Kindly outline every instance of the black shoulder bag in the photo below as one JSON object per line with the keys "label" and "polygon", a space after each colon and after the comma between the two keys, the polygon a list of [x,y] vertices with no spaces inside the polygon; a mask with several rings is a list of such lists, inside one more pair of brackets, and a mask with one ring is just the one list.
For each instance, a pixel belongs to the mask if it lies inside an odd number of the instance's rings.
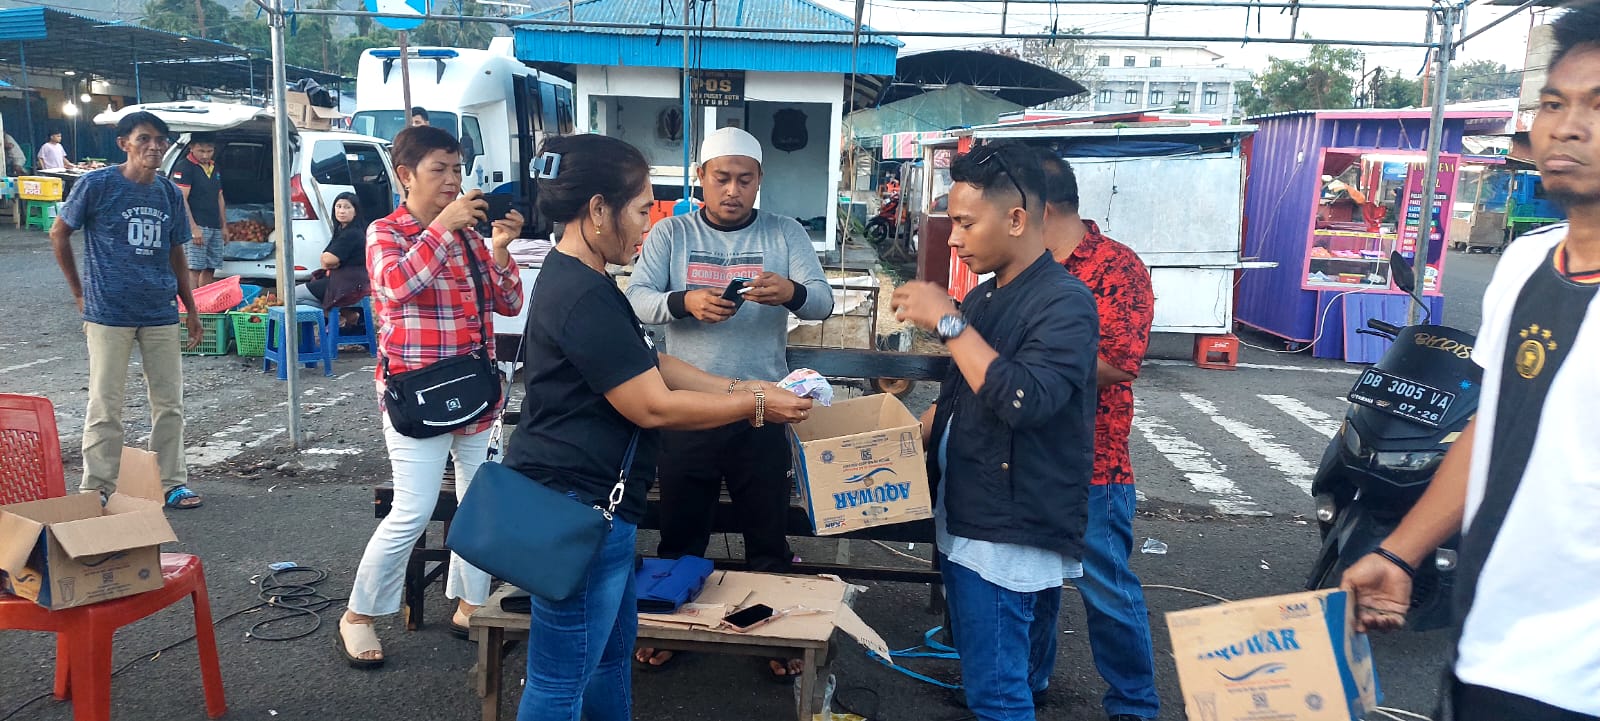
{"label": "black shoulder bag", "polygon": [[[386,355],[382,361],[386,388],[384,397],[386,413],[394,429],[403,435],[414,438],[427,438],[441,435],[472,424],[497,407],[502,397],[499,373],[485,343],[468,353],[438,361],[424,368],[397,374],[390,374]],[[485,334],[492,332],[492,320],[485,317],[489,308],[481,272],[475,251],[469,244],[464,249],[472,273],[474,288],[479,306],[480,326]]]}

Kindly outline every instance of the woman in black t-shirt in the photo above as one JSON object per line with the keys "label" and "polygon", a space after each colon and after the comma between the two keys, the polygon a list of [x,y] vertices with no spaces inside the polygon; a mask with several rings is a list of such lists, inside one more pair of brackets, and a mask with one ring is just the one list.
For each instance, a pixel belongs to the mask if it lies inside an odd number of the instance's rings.
{"label": "woman in black t-shirt", "polygon": [[803,422],[812,403],[770,383],[717,377],[657,351],[605,266],[628,263],[641,244],[653,202],[647,163],[638,150],[620,140],[592,134],[548,138],[541,148],[538,208],[546,217],[563,223],[562,239],[546,259],[531,296],[524,345],[525,395],[520,423],[508,447],[506,466],[588,503],[608,504],[629,446],[637,438],[637,449],[625,478],[612,530],[591,563],[585,584],[570,598],[559,602],[533,597],[526,683],[518,714],[519,721],[626,721],[631,718],[631,660],[637,628],[634,582],[635,529],[645,509],[645,494],[656,470],[656,429],[697,430],[715,428],[745,419],[754,424]]}
{"label": "woman in black t-shirt", "polygon": [[366,232],[368,224],[363,218],[356,193],[344,192],[337,196],[332,206],[332,236],[320,258],[322,267],[309,282],[296,286],[296,303],[303,305],[315,305],[326,309],[358,303],[368,292],[370,282],[366,268]]}

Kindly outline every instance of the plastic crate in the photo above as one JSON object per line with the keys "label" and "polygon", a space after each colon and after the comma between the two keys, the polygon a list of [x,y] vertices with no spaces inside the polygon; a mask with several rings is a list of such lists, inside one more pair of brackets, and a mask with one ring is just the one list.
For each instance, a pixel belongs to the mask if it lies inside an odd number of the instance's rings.
{"label": "plastic crate", "polygon": [[231,319],[237,354],[246,357],[260,357],[264,355],[266,342],[267,313],[248,313],[233,311],[227,314]]}
{"label": "plastic crate", "polygon": [[[198,316],[203,330],[201,345],[192,350],[186,348],[182,351],[184,355],[194,355],[209,356],[229,354],[233,347],[233,338],[232,325],[229,321],[229,312],[211,314],[203,313]],[[187,346],[187,333],[184,333],[180,342]]]}
{"label": "plastic crate", "polygon": [[62,201],[63,187],[63,182],[60,178],[41,176],[22,176],[17,179],[19,197],[24,200],[45,201]]}

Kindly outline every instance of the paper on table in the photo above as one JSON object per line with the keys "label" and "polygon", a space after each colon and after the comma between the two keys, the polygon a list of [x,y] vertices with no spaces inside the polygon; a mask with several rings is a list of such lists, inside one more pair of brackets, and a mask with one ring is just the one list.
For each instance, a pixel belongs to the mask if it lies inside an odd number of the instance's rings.
{"label": "paper on table", "polygon": [[670,614],[654,614],[640,613],[638,617],[641,623],[657,623],[706,627],[714,627],[721,623],[722,619],[730,613],[731,606],[720,603],[697,603],[685,603],[677,612]]}

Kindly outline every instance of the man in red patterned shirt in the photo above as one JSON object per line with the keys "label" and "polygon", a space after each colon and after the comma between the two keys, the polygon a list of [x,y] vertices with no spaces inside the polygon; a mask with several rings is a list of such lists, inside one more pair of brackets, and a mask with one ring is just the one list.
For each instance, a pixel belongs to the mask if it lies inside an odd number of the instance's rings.
{"label": "man in red patterned shirt", "polygon": [[[1085,604],[1091,648],[1096,666],[1109,687],[1102,704],[1111,721],[1134,721],[1158,718],[1160,703],[1154,681],[1154,664],[1149,619],[1140,583],[1128,565],[1134,541],[1132,527],[1136,498],[1128,441],[1134,412],[1132,383],[1139,373],[1152,325],[1154,296],[1149,272],[1132,249],[1100,233],[1096,223],[1078,216],[1078,189],[1071,167],[1053,152],[1040,151],[1040,161],[1046,177],[1046,245],[1058,262],[1090,288],[1099,310],[1101,335],[1097,376],[1099,390],[1095,438],[1095,462],[1083,559],[1084,575],[1075,581]],[[1046,674],[1055,656],[1053,638],[1046,649],[1041,642],[1034,654],[1035,664]]]}

